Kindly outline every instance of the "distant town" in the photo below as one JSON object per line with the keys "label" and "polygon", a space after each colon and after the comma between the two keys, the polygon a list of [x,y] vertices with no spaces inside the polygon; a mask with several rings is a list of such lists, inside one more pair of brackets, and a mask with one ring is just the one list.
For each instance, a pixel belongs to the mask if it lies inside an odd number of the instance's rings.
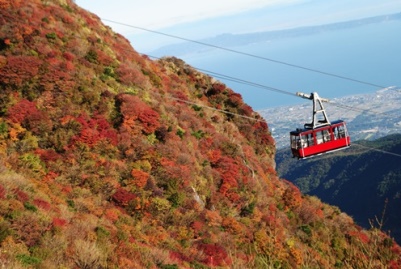
{"label": "distant town", "polygon": [[[341,119],[346,121],[352,141],[361,140],[373,140],[390,134],[401,133],[401,88],[393,86],[376,91],[373,93],[348,96],[340,98],[332,99],[330,103],[323,103],[330,121]],[[276,142],[277,150],[289,146],[289,132],[299,128],[303,128],[304,123],[309,123],[312,119],[312,102],[305,101],[305,103],[300,105],[285,106],[265,109],[258,111],[268,123],[271,132]]]}

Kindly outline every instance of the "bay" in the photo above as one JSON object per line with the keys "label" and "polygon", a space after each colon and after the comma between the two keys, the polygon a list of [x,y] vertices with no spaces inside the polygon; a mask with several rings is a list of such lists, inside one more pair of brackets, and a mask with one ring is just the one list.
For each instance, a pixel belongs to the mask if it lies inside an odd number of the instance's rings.
{"label": "bay", "polygon": [[[234,50],[274,60],[270,61],[218,49],[211,49],[198,54],[184,55],[180,57],[194,67],[200,69],[266,86],[271,88],[294,93],[298,91],[307,93],[318,92],[320,96],[328,98],[337,98],[349,95],[368,93],[376,91],[383,87],[394,86],[401,86],[401,21],[393,20],[346,29],[322,32],[314,34],[230,48]],[[218,78],[235,91],[241,94],[246,102],[256,110],[272,107],[301,103],[305,101],[297,97],[275,92],[269,89],[261,88],[235,82],[222,78]],[[280,64],[273,61],[279,61],[287,64]],[[299,68],[290,65],[301,66]]]}

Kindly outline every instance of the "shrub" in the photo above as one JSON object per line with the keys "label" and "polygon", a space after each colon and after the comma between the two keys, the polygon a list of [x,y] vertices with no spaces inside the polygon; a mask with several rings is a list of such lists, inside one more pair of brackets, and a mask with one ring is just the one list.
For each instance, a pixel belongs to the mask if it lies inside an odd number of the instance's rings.
{"label": "shrub", "polygon": [[25,208],[30,211],[35,212],[37,211],[37,207],[28,202],[25,202],[24,205]]}
{"label": "shrub", "polygon": [[31,256],[24,254],[20,254],[16,256],[17,260],[19,260],[24,266],[28,266],[37,265],[41,263],[41,259]]}
{"label": "shrub", "polygon": [[48,33],[46,34],[46,38],[50,40],[55,40],[57,37],[56,33],[52,32],[53,33]]}

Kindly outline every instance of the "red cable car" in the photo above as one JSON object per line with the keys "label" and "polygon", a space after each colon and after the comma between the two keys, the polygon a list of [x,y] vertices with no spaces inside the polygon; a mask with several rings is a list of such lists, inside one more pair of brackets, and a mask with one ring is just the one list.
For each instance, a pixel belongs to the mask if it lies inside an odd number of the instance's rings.
{"label": "red cable car", "polygon": [[326,99],[320,98],[317,93],[312,93],[309,95],[302,93],[297,93],[298,96],[308,99],[313,100],[313,118],[312,123],[304,125],[304,129],[300,129],[290,132],[291,149],[293,157],[297,157],[298,159],[302,159],[311,157],[325,153],[348,148],[350,145],[350,137],[347,130],[345,122],[341,120],[330,122],[327,117],[326,113],[322,104],[322,102],[330,102]]}

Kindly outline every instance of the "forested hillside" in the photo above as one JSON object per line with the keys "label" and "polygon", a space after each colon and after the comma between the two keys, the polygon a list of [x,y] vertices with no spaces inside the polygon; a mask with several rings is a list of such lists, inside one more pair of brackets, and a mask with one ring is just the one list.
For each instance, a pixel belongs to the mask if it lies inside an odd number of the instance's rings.
{"label": "forested hillside", "polygon": [[379,229],[363,230],[346,214],[314,197],[304,196],[293,184],[278,177],[275,170],[275,146],[267,125],[233,90],[175,58],[166,58],[155,61],[137,53],[126,39],[102,24],[98,17],[81,9],[71,0],[0,0],[0,267],[8,268],[253,268],[401,268],[401,247]]}
{"label": "forested hillside", "polygon": [[[289,180],[299,187],[303,193],[317,196],[325,202],[335,205],[352,216],[360,224],[366,227],[377,226],[387,232],[399,242],[401,242],[401,165],[401,134],[388,136],[374,141],[361,141],[356,143],[348,150],[316,157],[308,160],[298,161],[294,159],[288,158],[289,150],[277,152],[278,171],[279,175]],[[399,154],[397,155],[389,154],[388,152]]]}

